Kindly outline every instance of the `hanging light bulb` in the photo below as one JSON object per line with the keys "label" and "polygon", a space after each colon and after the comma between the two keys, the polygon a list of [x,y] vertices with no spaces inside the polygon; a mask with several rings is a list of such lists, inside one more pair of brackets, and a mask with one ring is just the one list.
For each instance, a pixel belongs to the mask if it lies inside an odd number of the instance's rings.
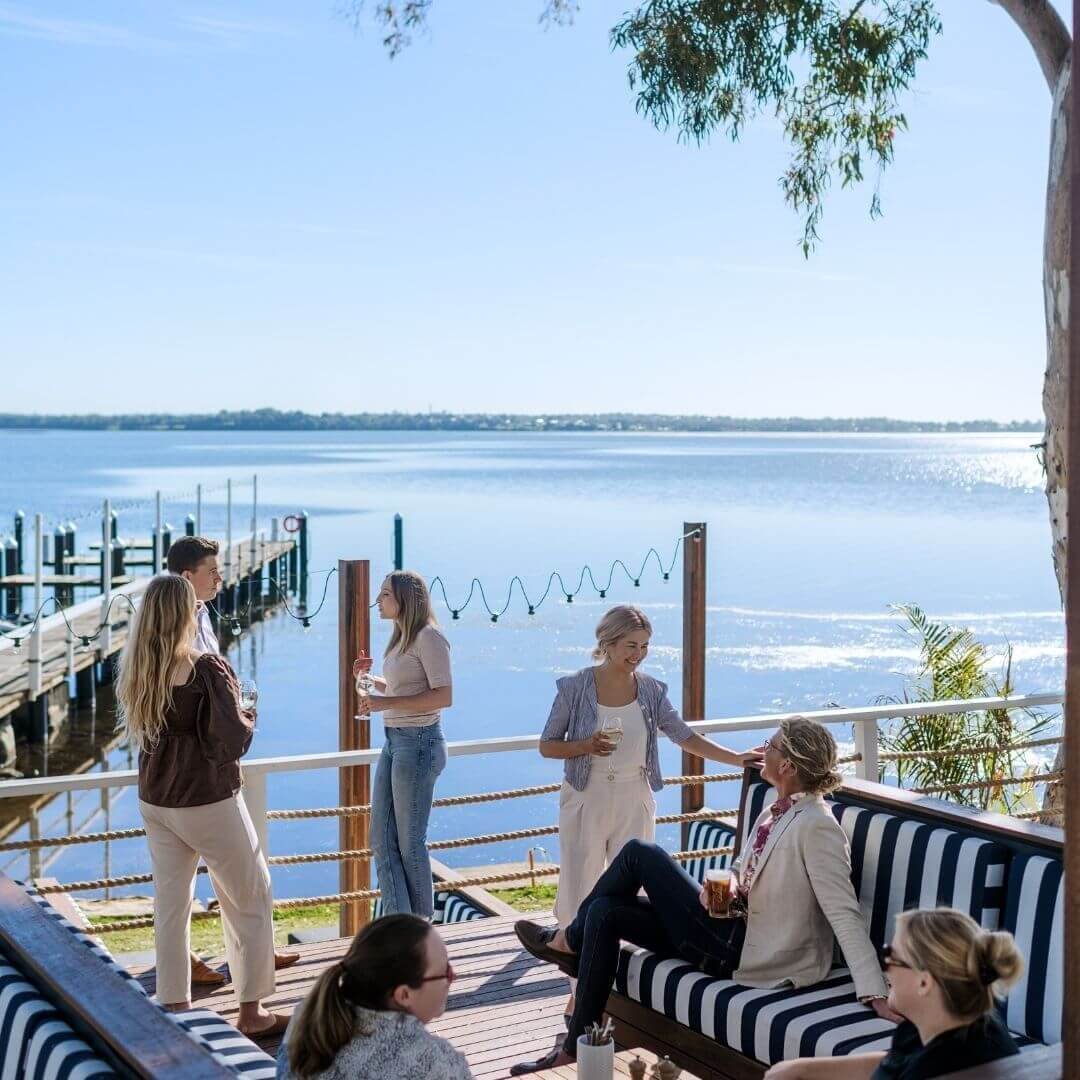
{"label": "hanging light bulb", "polygon": [[566,597],[566,602],[569,604],[573,603],[573,594],[567,592]]}
{"label": "hanging light bulb", "polygon": [[21,648],[22,640],[21,636],[13,636],[12,640],[13,644],[13,650],[18,652]]}
{"label": "hanging light bulb", "polygon": [[452,612],[452,620],[459,620],[459,610],[455,609]]}
{"label": "hanging light bulb", "polygon": [[92,639],[88,636],[85,635],[81,637],[80,641],[82,648],[88,651],[91,649]]}
{"label": "hanging light bulb", "polygon": [[231,634],[238,637],[241,633],[241,628],[240,624],[238,620],[234,618],[231,622],[230,628]]}
{"label": "hanging light bulb", "polygon": [[309,632],[311,627],[310,618],[306,617],[302,617],[302,631],[305,633]]}

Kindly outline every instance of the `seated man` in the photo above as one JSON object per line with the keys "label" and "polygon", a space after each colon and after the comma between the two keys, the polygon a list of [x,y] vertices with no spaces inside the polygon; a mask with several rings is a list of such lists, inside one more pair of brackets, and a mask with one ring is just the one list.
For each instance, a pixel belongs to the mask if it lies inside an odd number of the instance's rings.
{"label": "seated man", "polygon": [[600,1018],[615,979],[621,939],[666,956],[680,957],[713,976],[756,987],[807,986],[825,979],[832,965],[834,938],[839,942],[860,999],[881,1017],[897,1022],[901,1018],[888,1007],[886,985],[850,880],[851,867],[847,839],[822,797],[839,785],[836,742],[824,726],[803,717],[786,719],[766,744],[761,777],[773,785],[779,796],[751,828],[735,866],[740,877],[736,902],[744,916],[722,919],[709,917],[703,888],[657,845],[631,840],[599,879],[566,930],[549,930],[524,920],[515,927],[525,949],[578,978],[576,1003],[565,1041],[542,1059],[513,1066],[511,1073],[516,1076],[573,1062],[579,1035]]}

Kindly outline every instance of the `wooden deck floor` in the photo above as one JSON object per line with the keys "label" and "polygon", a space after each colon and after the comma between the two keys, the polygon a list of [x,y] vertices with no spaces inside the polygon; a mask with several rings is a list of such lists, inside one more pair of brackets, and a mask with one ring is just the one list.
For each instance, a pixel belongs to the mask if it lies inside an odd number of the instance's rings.
{"label": "wooden deck floor", "polygon": [[[522,949],[513,932],[514,917],[497,917],[440,928],[456,974],[445,1014],[430,1026],[434,1032],[448,1039],[467,1056],[474,1078],[485,1080],[507,1077],[511,1063],[543,1055],[565,1030],[562,1013],[569,989],[567,979],[550,965],[540,963]],[[273,1011],[292,1013],[320,973],[344,954],[349,940],[337,940],[295,947],[302,959],[296,966],[278,973],[276,994],[266,1003]],[[211,993],[195,996],[196,1005],[214,1010],[234,1023],[238,1006],[230,985]],[[153,992],[154,970],[136,969],[136,973],[148,990]],[[276,1054],[276,1040],[263,1047]],[[221,961],[220,957],[210,963],[216,967]]]}

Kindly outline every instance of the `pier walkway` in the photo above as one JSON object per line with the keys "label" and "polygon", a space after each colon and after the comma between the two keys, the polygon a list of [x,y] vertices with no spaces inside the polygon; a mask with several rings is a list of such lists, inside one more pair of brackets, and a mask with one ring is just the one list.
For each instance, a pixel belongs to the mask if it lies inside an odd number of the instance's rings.
{"label": "pier walkway", "polygon": [[[151,577],[121,578],[126,583],[113,590],[109,617],[110,631],[87,646],[80,645],[80,636],[93,637],[101,626],[103,602],[100,596],[65,609],[74,634],[69,633],[64,617],[58,613],[41,620],[41,668],[40,693],[46,694],[73,676],[118,653],[126,642],[133,600],[145,590]],[[223,550],[219,558],[224,580],[223,590],[239,587],[244,581],[261,575],[264,568],[287,556],[296,544],[292,539],[260,541],[253,545],[250,537],[233,543],[231,552]],[[26,636],[15,649],[12,634],[0,638],[0,720],[9,715],[32,699],[30,636]],[[268,606],[276,604],[280,597],[270,596],[266,600]],[[11,583],[6,579],[0,579],[0,587]],[[283,574],[276,579],[285,582]]]}

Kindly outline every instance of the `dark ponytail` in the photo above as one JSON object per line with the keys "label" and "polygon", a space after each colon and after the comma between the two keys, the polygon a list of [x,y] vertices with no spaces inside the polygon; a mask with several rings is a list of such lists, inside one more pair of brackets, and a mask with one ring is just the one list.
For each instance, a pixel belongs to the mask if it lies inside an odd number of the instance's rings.
{"label": "dark ponytail", "polygon": [[410,914],[394,914],[375,920],[359,932],[343,960],[329,967],[317,980],[295,1018],[288,1042],[290,1070],[299,1077],[313,1076],[328,1069],[337,1054],[356,1034],[354,1007],[378,1011],[387,1009],[394,990],[399,986],[420,987],[426,965],[426,939],[432,931],[429,922]]}

